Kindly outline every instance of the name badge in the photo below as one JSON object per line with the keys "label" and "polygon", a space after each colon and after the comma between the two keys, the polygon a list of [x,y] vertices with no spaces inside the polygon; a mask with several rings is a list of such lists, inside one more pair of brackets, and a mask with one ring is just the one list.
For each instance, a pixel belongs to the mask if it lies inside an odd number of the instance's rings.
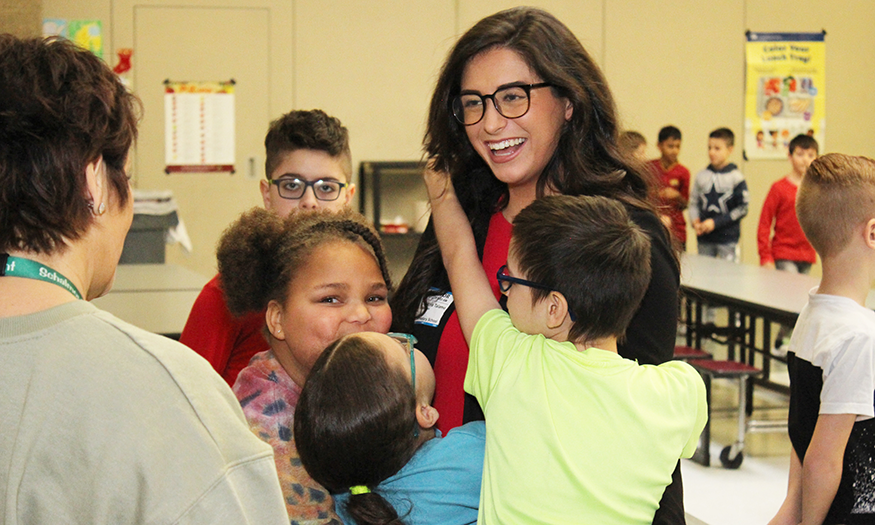
{"label": "name badge", "polygon": [[448,291],[441,295],[430,296],[425,299],[426,303],[426,312],[415,320],[415,324],[419,324],[434,327],[439,326],[442,318],[448,308],[452,305],[453,301],[452,293]]}

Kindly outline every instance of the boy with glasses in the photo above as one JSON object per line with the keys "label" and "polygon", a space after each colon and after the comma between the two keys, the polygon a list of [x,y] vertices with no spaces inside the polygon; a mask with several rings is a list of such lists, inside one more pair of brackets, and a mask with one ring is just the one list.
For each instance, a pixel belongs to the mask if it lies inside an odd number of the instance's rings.
{"label": "boy with glasses", "polygon": [[[355,187],[351,182],[352,167],[348,131],[337,118],[330,116],[318,109],[291,111],[272,122],[265,139],[266,156],[265,169],[267,179],[261,181],[260,186],[265,208],[271,210],[284,217],[297,210],[331,209],[336,211],[348,206],[355,192]],[[268,348],[262,332],[265,322],[264,313],[256,313],[237,318],[229,312],[221,287],[220,275],[216,275],[203,289],[194,304],[179,340],[208,360],[219,374],[232,386],[240,370],[246,366],[253,355]]]}
{"label": "boy with glasses", "polygon": [[464,390],[477,398],[489,422],[478,523],[549,523],[650,524],[679,458],[692,456],[707,416],[704,383],[688,364],[674,361],[657,366],[641,365],[617,355],[617,339],[623,336],[643,297],[651,277],[649,236],[633,223],[621,202],[604,197],[547,196],[536,200],[516,216],[506,267],[498,270],[499,287],[507,297],[507,313],[500,308],[480,263],[471,228],[448,177],[428,170],[425,176],[430,198],[435,229],[463,333],[471,346]]}

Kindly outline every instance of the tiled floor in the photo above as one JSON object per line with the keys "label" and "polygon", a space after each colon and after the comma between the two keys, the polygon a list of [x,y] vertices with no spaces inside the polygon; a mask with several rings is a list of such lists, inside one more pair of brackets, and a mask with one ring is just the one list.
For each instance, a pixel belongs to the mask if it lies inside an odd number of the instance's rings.
{"label": "tiled floor", "polygon": [[[712,426],[711,467],[704,467],[687,459],[683,461],[682,469],[684,482],[686,512],[691,518],[708,525],[766,524],[780,506],[785,496],[789,464],[790,444],[786,431],[763,433],[746,433],[744,447],[744,456],[741,466],[736,470],[725,469],[720,465],[719,454],[723,447],[735,441],[737,434],[737,382],[728,380],[714,380],[712,388]],[[788,397],[758,387],[755,391],[753,420],[774,419],[786,421]],[[722,347],[705,347],[719,359]],[[773,372],[773,378],[782,374],[780,369]]]}

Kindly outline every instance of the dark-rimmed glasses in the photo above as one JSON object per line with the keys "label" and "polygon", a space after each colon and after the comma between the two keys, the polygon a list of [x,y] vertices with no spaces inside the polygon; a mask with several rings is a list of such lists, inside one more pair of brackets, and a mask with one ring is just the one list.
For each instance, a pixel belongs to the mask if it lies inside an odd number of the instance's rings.
{"label": "dark-rimmed glasses", "polygon": [[[404,347],[409,354],[410,359],[411,379],[414,395],[416,395],[416,378],[415,355],[414,347],[418,341],[415,336],[405,333],[391,332],[386,334]],[[414,429],[414,437],[419,437],[419,426],[417,422]]]}
{"label": "dark-rimmed glasses", "polygon": [[272,184],[277,186],[278,192],[281,198],[293,200],[301,199],[306,191],[308,187],[312,187],[316,199],[322,201],[334,201],[338,199],[342,189],[349,184],[333,180],[326,180],[322,179],[314,181],[308,181],[298,178],[287,178],[279,178],[268,181]]}
{"label": "dark-rimmed glasses", "polygon": [[477,93],[463,93],[454,97],[452,101],[452,111],[457,121],[466,126],[473,125],[481,121],[485,114],[486,106],[486,99],[491,99],[495,108],[499,114],[508,119],[515,119],[524,116],[530,108],[530,91],[534,89],[553,86],[549,83],[543,82],[542,83],[513,85],[501,88],[490,95],[481,95]]}
{"label": "dark-rimmed glasses", "polygon": [[[505,294],[506,294],[513,284],[518,284],[529,287],[534,288],[551,291],[558,291],[551,287],[546,285],[523,279],[514,277],[509,275],[507,265],[505,264],[499,268],[496,275],[498,282],[500,291]],[[576,317],[569,307],[568,314],[572,322],[576,322]]]}

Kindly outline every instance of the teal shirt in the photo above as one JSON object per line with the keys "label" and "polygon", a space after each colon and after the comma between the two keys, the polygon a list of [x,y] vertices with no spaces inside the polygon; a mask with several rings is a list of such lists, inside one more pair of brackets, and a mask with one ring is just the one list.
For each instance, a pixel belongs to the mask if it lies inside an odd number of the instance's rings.
{"label": "teal shirt", "polygon": [[[380,484],[375,490],[392,504],[404,523],[419,525],[464,525],[476,523],[477,519],[486,429],[483,421],[477,421],[452,429],[444,438],[438,437],[425,442],[407,464],[397,473]],[[356,523],[344,509],[350,493],[346,492],[335,496],[336,511],[345,524]]]}
{"label": "teal shirt", "polygon": [[517,523],[597,523],[601,525],[650,523],[679,458],[692,456],[707,418],[707,410],[704,382],[691,366],[681,362],[669,362],[658,366],[639,365],[612,352],[591,348],[581,353],[571,342],[558,343],[539,335],[523,334],[514,328],[506,311],[492,310],[479,319],[472,338],[464,390],[478,398],[490,427],[487,436],[479,519],[480,524]]}

